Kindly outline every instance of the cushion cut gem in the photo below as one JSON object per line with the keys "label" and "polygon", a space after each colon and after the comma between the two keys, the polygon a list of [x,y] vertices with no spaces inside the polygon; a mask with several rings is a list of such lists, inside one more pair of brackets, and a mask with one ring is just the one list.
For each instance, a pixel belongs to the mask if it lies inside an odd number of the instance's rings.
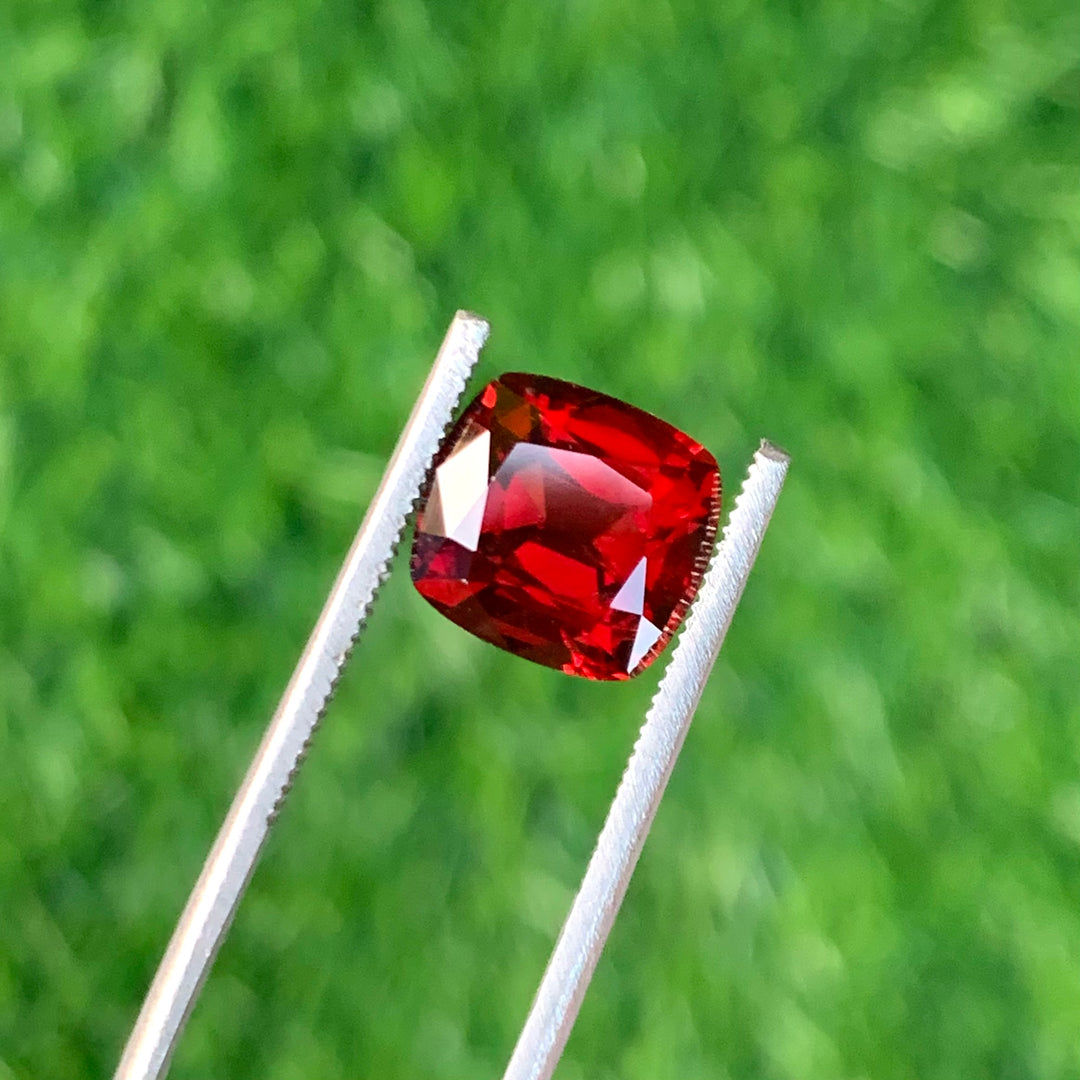
{"label": "cushion cut gem", "polygon": [[697,590],[711,548],[720,506],[720,479],[715,460],[707,450],[671,425],[614,398],[553,378],[515,373],[493,380],[461,415],[436,457],[429,492],[418,517],[411,564],[417,590],[444,615],[482,639],[537,662],[594,679],[624,679],[649,665],[675,632]]}

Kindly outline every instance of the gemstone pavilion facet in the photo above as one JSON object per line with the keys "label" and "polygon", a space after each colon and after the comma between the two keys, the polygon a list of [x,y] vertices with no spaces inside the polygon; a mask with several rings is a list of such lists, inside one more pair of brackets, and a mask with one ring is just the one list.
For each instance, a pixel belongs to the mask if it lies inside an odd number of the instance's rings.
{"label": "gemstone pavilion facet", "polygon": [[720,476],[714,457],[699,444],[661,419],[602,394],[554,378],[514,373],[495,380],[469,406],[448,435],[436,459],[429,493],[418,518],[411,563],[413,581],[421,594],[444,615],[482,639],[537,662],[592,679],[624,679],[646,668],[671,638],[696,592],[712,546],[720,505]]}

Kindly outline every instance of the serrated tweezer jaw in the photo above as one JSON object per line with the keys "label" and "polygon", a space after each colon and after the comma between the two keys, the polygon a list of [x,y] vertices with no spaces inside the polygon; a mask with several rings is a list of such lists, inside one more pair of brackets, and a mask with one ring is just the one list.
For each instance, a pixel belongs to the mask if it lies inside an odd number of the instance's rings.
{"label": "serrated tweezer jaw", "polygon": [[375,599],[432,461],[489,332],[488,322],[469,312],[456,313],[377,490],[290,681],[250,765],[171,938],[115,1073],[116,1080],[150,1080],[164,1075],[181,1030],[248,883],[263,844]]}
{"label": "serrated tweezer jaw", "polygon": [[[487,321],[462,310],[455,315],[370,506],[277,709],[270,722],[178,922],[124,1050],[113,1080],[156,1080],[166,1073],[172,1052],[247,885],[269,831],[375,599],[443,437],[489,333]],[[557,1063],[610,930],[706,682],[718,654],[777,501],[790,462],[784,452],[764,441],[754,459],[642,728],[586,872],[504,1076],[504,1080],[547,1080]]]}

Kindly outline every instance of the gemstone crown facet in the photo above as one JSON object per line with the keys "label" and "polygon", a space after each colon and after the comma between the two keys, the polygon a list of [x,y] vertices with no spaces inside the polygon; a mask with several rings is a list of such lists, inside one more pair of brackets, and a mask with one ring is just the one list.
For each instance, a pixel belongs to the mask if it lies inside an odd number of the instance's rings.
{"label": "gemstone crown facet", "polygon": [[429,489],[418,517],[410,566],[417,590],[440,612],[478,637],[539,663],[593,679],[620,680],[643,671],[670,640],[696,593],[710,553],[720,509],[720,475],[714,458],[703,446],[659,418],[606,395],[549,377],[511,372],[489,383],[450,430],[434,462]]}

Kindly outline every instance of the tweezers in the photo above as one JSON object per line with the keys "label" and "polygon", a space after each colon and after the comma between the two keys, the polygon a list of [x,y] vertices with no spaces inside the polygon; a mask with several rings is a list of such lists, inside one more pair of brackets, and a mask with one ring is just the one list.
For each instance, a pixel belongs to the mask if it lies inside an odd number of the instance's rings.
{"label": "tweezers", "polygon": [[[165,1075],[175,1046],[253,872],[257,859],[374,601],[416,503],[435,454],[489,333],[489,323],[473,313],[456,313],[382,479],[295,670],[236,795],[169,942],[122,1055],[113,1080],[157,1080]],[[710,673],[719,652],[780,493],[790,460],[785,452],[765,440],[754,455],[714,555],[644,721],[590,861],[505,1072],[503,1080],[548,1080],[558,1063]]]}

